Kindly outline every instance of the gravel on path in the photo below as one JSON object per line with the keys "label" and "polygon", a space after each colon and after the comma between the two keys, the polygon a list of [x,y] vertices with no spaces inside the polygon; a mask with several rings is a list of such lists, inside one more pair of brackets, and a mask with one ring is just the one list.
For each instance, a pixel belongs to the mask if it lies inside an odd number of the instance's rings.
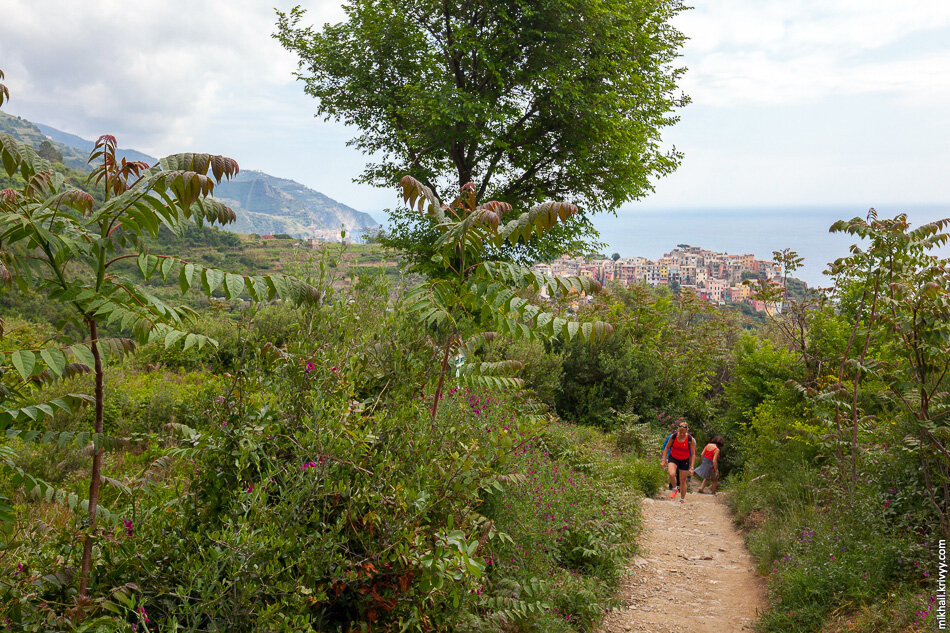
{"label": "gravel on path", "polygon": [[607,614],[599,633],[739,633],[751,631],[758,610],[764,607],[766,594],[764,580],[755,574],[752,560],[724,502],[719,496],[689,494],[684,504],[665,495],[658,498],[645,498],[642,503],[643,525],[640,546],[641,553],[631,561],[621,589],[622,607]]}

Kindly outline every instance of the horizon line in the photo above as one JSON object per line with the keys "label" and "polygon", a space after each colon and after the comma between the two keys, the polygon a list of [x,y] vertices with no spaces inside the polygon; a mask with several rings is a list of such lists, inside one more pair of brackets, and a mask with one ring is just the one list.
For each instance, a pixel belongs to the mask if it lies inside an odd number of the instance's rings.
{"label": "horizon line", "polygon": [[[799,211],[803,209],[822,210],[860,208],[866,212],[872,208],[878,209],[894,207],[912,209],[935,208],[945,207],[950,215],[950,201],[945,202],[881,202],[868,206],[858,203],[820,203],[774,204],[764,203],[758,204],[750,203],[736,204],[680,204],[672,205],[668,204],[652,205],[648,203],[634,203],[622,206],[615,210],[615,214],[633,211],[673,211],[696,210],[750,211],[773,210],[795,210]],[[609,211],[590,215],[594,218],[612,215]]]}

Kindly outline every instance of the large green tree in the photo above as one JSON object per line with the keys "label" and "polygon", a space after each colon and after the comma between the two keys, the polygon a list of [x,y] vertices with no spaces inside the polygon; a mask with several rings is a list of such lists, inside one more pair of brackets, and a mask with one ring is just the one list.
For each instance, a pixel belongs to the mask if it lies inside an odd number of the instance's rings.
{"label": "large green tree", "polygon": [[469,2],[456,0],[346,0],[347,21],[317,29],[300,25],[305,12],[298,7],[278,15],[277,40],[300,57],[298,77],[306,83],[306,92],[318,99],[317,113],[361,130],[349,143],[375,157],[360,177],[361,182],[390,187],[407,173],[433,190],[455,191],[473,181],[477,199],[530,205],[553,199],[574,201],[584,213],[609,210],[651,192],[655,179],[676,169],[680,153],[661,148],[661,130],[677,121],[674,110],[688,101],[675,86],[683,70],[674,64],[683,37],[669,21],[684,8],[680,0],[530,0]]}

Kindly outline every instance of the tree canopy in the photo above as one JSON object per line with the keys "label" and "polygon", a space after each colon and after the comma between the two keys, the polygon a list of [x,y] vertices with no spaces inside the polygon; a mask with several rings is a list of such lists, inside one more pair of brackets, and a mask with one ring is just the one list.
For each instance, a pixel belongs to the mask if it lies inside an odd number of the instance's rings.
{"label": "tree canopy", "polygon": [[318,100],[317,113],[361,130],[349,143],[374,157],[358,180],[380,186],[391,186],[408,173],[433,190],[454,190],[473,181],[477,199],[534,204],[553,199],[572,200],[584,213],[609,210],[650,193],[655,179],[676,169],[681,154],[661,147],[661,130],[678,120],[674,110],[688,102],[675,85],[683,70],[674,64],[684,37],[669,23],[684,7],[679,0],[522,0],[511,2],[463,2],[456,0],[347,0],[347,21],[317,29],[300,25],[305,12],[298,7],[278,15],[276,38],[300,58],[298,76],[306,85],[305,91]]}

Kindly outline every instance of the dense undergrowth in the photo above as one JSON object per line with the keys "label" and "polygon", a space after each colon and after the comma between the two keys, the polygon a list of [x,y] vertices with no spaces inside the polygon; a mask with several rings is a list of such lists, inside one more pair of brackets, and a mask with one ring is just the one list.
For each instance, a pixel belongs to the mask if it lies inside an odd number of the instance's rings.
{"label": "dense undergrowth", "polygon": [[[258,275],[265,253],[241,262],[247,275],[214,267],[244,242],[201,231],[168,242],[139,207],[114,202],[149,187],[164,187],[185,166],[232,165],[222,157],[177,154],[145,176],[123,173],[114,198],[85,194],[49,171],[39,187],[27,150],[7,151],[6,170],[23,172],[20,191],[3,194],[4,275],[18,286],[1,294],[0,467],[10,477],[0,480],[0,625],[23,631],[591,631],[609,607],[638,531],[637,499],[662,487],[657,439],[685,417],[701,446],[716,434],[726,438],[721,463],[735,511],[771,590],[760,631],[902,631],[934,625],[937,542],[950,536],[950,408],[945,381],[950,361],[950,263],[928,253],[947,240],[942,222],[911,230],[905,218],[856,220],[835,227],[870,243],[832,266],[833,290],[789,301],[782,288],[764,284],[757,292],[785,308],[766,325],[705,304],[689,291],[614,286],[605,291],[587,278],[551,279],[489,256],[489,249],[516,248],[578,211],[572,204],[544,203],[504,223],[505,203],[477,205],[470,187],[445,207],[416,179],[401,181],[407,202],[427,209],[441,238],[429,245],[438,273],[408,281],[355,260],[345,284],[340,251],[284,261],[271,275]],[[199,212],[226,220],[228,209],[189,198],[211,182],[186,169],[198,186],[172,185],[178,200],[153,198],[153,210],[174,225]],[[150,254],[151,246],[186,249],[207,263]],[[100,218],[99,239],[87,239],[91,218]],[[42,196],[76,205],[67,215]],[[97,204],[115,213],[115,222],[93,213]],[[75,240],[38,227],[48,222]],[[210,234],[207,254],[197,244]]]}
{"label": "dense undergrowth", "polygon": [[[3,619],[9,626],[26,630],[177,630],[326,630],[591,631],[609,606],[638,528],[638,495],[656,493],[664,479],[655,464],[656,436],[685,415],[701,443],[716,433],[727,437],[722,463],[732,504],[770,588],[770,606],[758,625],[764,631],[905,631],[933,625],[935,560],[939,523],[922,476],[914,424],[887,397],[887,376],[867,373],[858,391],[859,418],[853,476],[848,416],[840,436],[834,429],[833,406],[819,396],[838,379],[828,367],[845,355],[851,316],[840,304],[812,309],[805,351],[788,337],[779,318],[766,328],[750,331],[741,320],[681,296],[643,289],[613,289],[584,310],[614,325],[614,338],[589,344],[495,339],[479,353],[486,359],[519,358],[527,390],[448,388],[434,421],[426,398],[437,375],[429,342],[402,305],[401,293],[381,274],[363,274],[318,309],[279,305],[207,312],[196,330],[219,340],[219,346],[198,351],[153,343],[107,367],[106,429],[130,442],[106,455],[104,504],[114,516],[98,547],[91,618],[71,617],[82,514],[7,486],[0,492],[17,500],[15,545],[0,553]],[[7,439],[17,465],[82,498],[86,459],[81,448]],[[38,345],[60,336],[54,328],[7,311],[4,349]],[[34,400],[91,388],[89,375],[80,375],[33,392]],[[48,420],[50,431],[88,424],[90,409]],[[882,333],[868,343],[870,354],[887,353],[894,367],[899,353]]]}
{"label": "dense undergrowth", "polygon": [[743,340],[736,348],[733,376],[725,391],[723,419],[734,446],[731,462],[736,467],[731,500],[739,520],[749,529],[749,546],[769,580],[770,603],[759,624],[761,630],[787,633],[826,630],[862,632],[928,630],[937,625],[938,544],[947,537],[947,396],[943,382],[948,363],[947,262],[929,254],[931,246],[944,243],[943,222],[911,230],[904,217],[880,221],[872,212],[867,220],[856,219],[836,227],[868,240],[832,268],[834,288],[810,306],[793,305],[771,331]]}
{"label": "dense undergrowth", "polygon": [[[451,388],[432,420],[425,396],[435,375],[426,341],[382,275],[368,275],[333,302],[316,308],[273,306],[241,313],[206,313],[197,329],[219,340],[219,346],[198,351],[152,343],[106,367],[105,433],[128,439],[105,455],[102,506],[109,515],[96,546],[91,601],[77,617],[75,575],[81,550],[74,536],[84,523],[80,506],[40,499],[6,484],[1,492],[15,501],[16,520],[11,545],[0,554],[0,620],[16,630],[366,630],[591,631],[612,602],[616,584],[632,550],[638,522],[635,499],[658,489],[658,468],[616,450],[611,438],[598,431],[553,423],[521,391]],[[16,465],[80,500],[87,484],[83,446],[28,442],[10,436],[5,443]],[[11,348],[47,343],[59,336],[54,328],[9,315],[4,344]],[[80,375],[36,389],[29,397],[36,403],[67,392],[91,390],[91,376]],[[48,430],[58,432],[87,425],[93,413],[87,408],[47,419]]]}
{"label": "dense undergrowth", "polygon": [[[769,607],[759,623],[762,631],[820,631],[840,619],[841,630],[869,632],[920,630],[934,623],[934,580],[938,571],[936,519],[928,504],[916,456],[904,445],[907,430],[890,423],[874,432],[873,443],[865,449],[854,486],[839,485],[836,461],[816,447],[819,436],[804,428],[801,409],[787,408],[796,396],[788,392],[786,407],[770,402],[758,407],[756,421],[762,425],[758,431],[748,431],[747,456],[741,475],[733,478],[730,500],[739,521],[749,530],[748,544],[770,586]],[[768,440],[768,433],[782,434],[784,441]]]}

